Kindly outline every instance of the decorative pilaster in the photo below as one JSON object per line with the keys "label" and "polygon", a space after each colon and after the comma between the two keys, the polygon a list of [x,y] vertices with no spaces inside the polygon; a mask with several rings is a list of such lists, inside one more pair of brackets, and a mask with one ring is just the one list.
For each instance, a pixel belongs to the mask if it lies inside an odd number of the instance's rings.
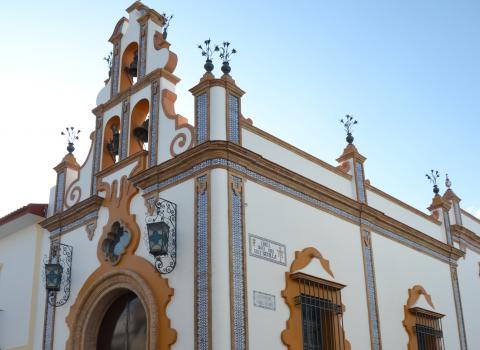
{"label": "decorative pilaster", "polygon": [[363,165],[366,159],[366,158],[359,153],[357,149],[353,144],[349,144],[344,150],[341,156],[336,161],[340,163],[340,167],[346,171],[349,174],[353,176],[355,191],[355,195],[358,202],[366,204],[367,202],[367,197],[365,187],[364,169]]}
{"label": "decorative pilaster", "polygon": [[230,209],[229,226],[230,236],[229,240],[230,244],[230,271],[231,279],[230,283],[231,323],[231,347],[235,350],[244,350],[248,348],[247,304],[245,258],[245,246],[244,217],[243,182],[242,178],[230,174],[229,179],[229,201]]}
{"label": "decorative pilaster", "polygon": [[196,141],[198,145],[210,139],[209,124],[209,99],[209,91],[206,91],[201,94],[195,97],[195,111]]}
{"label": "decorative pilaster", "polygon": [[54,213],[58,213],[63,211],[64,205],[65,191],[67,187],[67,178],[70,172],[78,172],[80,167],[72,153],[68,153],[63,159],[61,163],[57,165],[54,169],[57,173],[57,180],[55,190]]}
{"label": "decorative pilaster", "polygon": [[157,165],[158,153],[158,122],[159,108],[159,98],[160,94],[159,81],[153,81],[151,85],[151,100],[152,102],[150,108],[149,135],[149,144],[148,148],[149,152],[149,159],[148,166],[151,167]]}
{"label": "decorative pilaster", "polygon": [[128,155],[129,137],[130,112],[130,102],[128,96],[122,103],[122,107],[121,128],[121,132],[120,159],[121,160],[125,159]]}
{"label": "decorative pilaster", "polygon": [[[54,340],[54,331],[55,317],[56,293],[53,293],[51,296],[47,291],[45,301],[45,311],[44,324],[43,337],[42,350],[53,350]],[[48,259],[48,263],[53,264],[59,262],[58,250],[52,248],[55,246],[52,243],[55,241],[51,241],[49,254]]]}
{"label": "decorative pilaster", "polygon": [[450,264],[450,268],[452,283],[453,292],[454,296],[457,321],[458,328],[460,340],[461,350],[468,350],[467,344],[465,327],[462,304],[457,272],[457,266],[451,265]]}
{"label": "decorative pilaster", "polygon": [[371,339],[371,350],[382,350],[380,329],[378,313],[378,307],[376,286],[375,273],[373,258],[373,252],[371,242],[371,233],[365,229],[361,229],[362,252],[363,254],[364,267],[366,287],[368,307]]}
{"label": "decorative pilaster", "polygon": [[196,216],[195,253],[195,264],[196,270],[195,274],[196,278],[195,283],[195,350],[208,350],[212,348],[211,341],[212,337],[211,330],[211,283],[210,279],[211,273],[210,244],[210,193],[208,181],[209,175],[205,174],[196,179],[196,197],[195,201],[196,205],[195,218]]}
{"label": "decorative pilaster", "polygon": [[240,110],[239,97],[233,94],[227,90],[228,98],[228,105],[227,134],[228,135],[227,140],[238,144],[240,143],[240,135],[239,122]]}
{"label": "decorative pilaster", "polygon": [[100,164],[102,149],[103,127],[103,115],[97,115],[96,118],[95,140],[94,147],[93,168],[92,170],[91,195],[95,195],[97,190],[96,174],[100,169]]}
{"label": "decorative pilaster", "polygon": [[447,173],[446,175],[446,179],[445,184],[447,188],[447,189],[442,198],[452,204],[453,212],[454,216],[453,214],[454,220],[456,225],[463,226],[461,212],[460,203],[461,199],[455,194],[451,188],[452,184],[451,180],[449,178]]}
{"label": "decorative pilaster", "polygon": [[141,79],[146,73],[146,69],[147,47],[147,33],[148,29],[147,22],[145,21],[140,23],[140,30],[139,47],[138,56],[139,54],[138,65],[139,63],[138,70],[138,79]]}

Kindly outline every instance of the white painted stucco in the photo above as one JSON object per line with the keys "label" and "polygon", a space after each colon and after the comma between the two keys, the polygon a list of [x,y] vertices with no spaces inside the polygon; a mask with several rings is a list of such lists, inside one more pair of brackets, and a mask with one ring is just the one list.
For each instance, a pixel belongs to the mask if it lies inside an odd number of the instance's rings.
{"label": "white painted stucco", "polygon": [[210,140],[226,140],[226,95],[225,88],[219,86],[215,86],[210,89]]}
{"label": "white painted stucco", "polygon": [[246,129],[242,128],[242,146],[255,152],[267,159],[285,167],[316,182],[328,187],[350,198],[354,198],[355,193],[352,181],[329,170],[307,159],[302,157],[287,149],[264,138]]}

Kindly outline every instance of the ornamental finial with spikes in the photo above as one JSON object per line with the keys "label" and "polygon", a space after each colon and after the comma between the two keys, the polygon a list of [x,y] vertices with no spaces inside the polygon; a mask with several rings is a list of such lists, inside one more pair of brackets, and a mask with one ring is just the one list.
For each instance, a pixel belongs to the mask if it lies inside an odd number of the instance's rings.
{"label": "ornamental finial with spikes", "polygon": [[79,138],[78,134],[80,133],[80,130],[75,130],[75,128],[73,127],[65,127],[66,133],[63,131],[62,130],[61,135],[66,135],[67,137],[68,146],[67,147],[67,151],[70,153],[68,154],[72,154],[75,149],[74,146],[75,139],[76,140],[80,139]]}
{"label": "ornamental finial with spikes", "polygon": [[435,170],[432,169],[429,176],[429,174],[426,174],[427,179],[433,184],[433,191],[435,195],[438,195],[439,191],[440,191],[438,186],[437,184],[437,180],[440,176],[439,172]]}
{"label": "ornamental finial with spikes", "polygon": [[452,185],[452,183],[448,176],[448,174],[446,174],[445,185],[448,189],[450,189]]}

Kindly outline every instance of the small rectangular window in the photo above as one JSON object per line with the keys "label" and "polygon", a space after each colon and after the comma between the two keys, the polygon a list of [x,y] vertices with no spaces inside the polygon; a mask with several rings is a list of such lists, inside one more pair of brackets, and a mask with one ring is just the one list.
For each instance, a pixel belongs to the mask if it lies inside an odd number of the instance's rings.
{"label": "small rectangular window", "polygon": [[415,333],[417,338],[417,345],[419,350],[443,350],[445,349],[444,345],[442,328],[441,323],[441,319],[444,315],[419,308],[413,308],[409,310],[416,315]]}
{"label": "small rectangular window", "polygon": [[304,274],[300,273],[296,273],[291,277],[297,281],[299,290],[295,302],[297,307],[301,308],[302,325],[303,345],[303,350],[345,350],[345,339],[343,330],[342,307],[341,295],[340,291],[344,286],[339,284]]}

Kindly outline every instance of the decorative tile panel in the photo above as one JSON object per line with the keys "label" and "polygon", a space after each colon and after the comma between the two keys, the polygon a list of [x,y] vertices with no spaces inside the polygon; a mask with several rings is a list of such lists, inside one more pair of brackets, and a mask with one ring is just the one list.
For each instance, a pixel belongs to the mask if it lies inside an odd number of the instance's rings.
{"label": "decorative tile panel", "polygon": [[446,238],[447,242],[449,245],[453,245],[452,237],[451,232],[451,228],[449,215],[447,211],[445,210],[443,210],[444,219],[444,223],[446,232]]}
{"label": "decorative tile panel", "polygon": [[375,273],[372,254],[371,239],[371,233],[367,230],[361,229],[362,241],[362,248],[364,264],[367,292],[367,298],[369,314],[369,320],[372,337],[372,341],[371,346],[372,350],[381,350],[380,330],[378,316],[377,295],[376,290]]}
{"label": "decorative tile panel", "polygon": [[158,121],[159,99],[159,81],[153,81],[151,87],[151,105],[149,125],[149,161],[149,168],[157,164],[158,140]]}
{"label": "decorative tile panel", "polygon": [[446,257],[414,241],[404,237],[394,232],[381,227],[364,219],[360,218],[334,206],[305,194],[276,181],[254,172],[234,162],[220,158],[207,160],[196,165],[186,171],[144,189],[144,195],[159,190],[174,183],[181,181],[209,168],[219,166],[232,169],[240,173],[280,192],[286,193],[298,199],[329,212],[340,216],[354,223],[364,225],[376,232],[382,235],[390,238],[407,246],[411,247],[427,254],[447,263],[455,263],[454,259]]}
{"label": "decorative tile panel", "polygon": [[42,350],[53,350],[53,345],[54,325],[55,307],[51,305],[48,301],[48,292],[45,301],[46,307],[45,311],[44,326],[44,334],[43,345]]}
{"label": "decorative tile panel", "polygon": [[96,122],[95,140],[94,149],[93,169],[92,174],[91,195],[96,194],[96,178],[95,174],[100,170],[100,163],[102,150],[103,116],[98,116]]}
{"label": "decorative tile panel", "polygon": [[253,290],[253,304],[254,306],[266,309],[275,311],[276,309],[275,296],[270,294],[257,291]]}
{"label": "decorative tile panel", "polygon": [[239,102],[237,97],[233,95],[229,95],[228,122],[228,140],[235,143],[239,143]]}
{"label": "decorative tile panel", "polygon": [[58,172],[57,177],[56,195],[55,200],[55,213],[61,212],[63,209],[63,202],[65,187],[65,172],[63,171],[59,173]]}
{"label": "decorative tile panel", "polygon": [[210,286],[209,282],[210,268],[209,235],[209,224],[208,181],[208,175],[203,175],[196,179],[197,196],[196,200],[196,294],[195,307],[196,305],[196,345],[195,349],[202,350],[207,350],[211,348],[210,341],[210,299]]}
{"label": "decorative tile panel", "polygon": [[198,144],[202,143],[208,140],[208,109],[207,105],[208,101],[207,97],[207,93],[204,93],[196,97],[196,104],[197,102],[196,108],[197,112],[196,125],[197,145]]}
{"label": "decorative tile panel", "polygon": [[356,162],[356,181],[357,189],[359,197],[358,200],[362,203],[366,203],[366,198],[364,184],[363,166],[360,162]]}
{"label": "decorative tile panel", "polygon": [[76,220],[71,223],[58,228],[54,230],[50,233],[50,237],[51,239],[55,238],[59,235],[68,231],[70,231],[86,224],[97,220],[98,215],[98,211],[93,211]]}
{"label": "decorative tile panel", "polygon": [[461,350],[466,350],[469,348],[467,347],[466,334],[464,320],[462,303],[461,298],[459,285],[458,280],[457,270],[455,266],[450,266],[452,282],[456,312],[458,326],[460,339]]}
{"label": "decorative tile panel", "polygon": [[249,255],[258,258],[278,264],[286,266],[287,265],[286,258],[286,247],[285,245],[262,237],[251,234],[249,234]]}
{"label": "decorative tile panel", "polygon": [[121,142],[120,151],[120,157],[119,155],[120,160],[124,159],[127,157],[128,147],[129,135],[130,113],[130,104],[128,100],[129,99],[127,99],[122,102],[122,107],[121,130],[121,139],[120,144]]}

